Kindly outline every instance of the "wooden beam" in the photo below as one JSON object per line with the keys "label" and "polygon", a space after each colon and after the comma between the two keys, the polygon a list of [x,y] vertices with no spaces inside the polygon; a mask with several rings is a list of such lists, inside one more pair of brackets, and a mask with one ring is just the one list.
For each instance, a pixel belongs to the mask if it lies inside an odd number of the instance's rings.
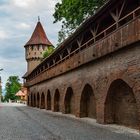
{"label": "wooden beam", "polygon": [[71,53],[72,48],[72,44],[70,44],[68,48]]}
{"label": "wooden beam", "polygon": [[59,54],[60,58],[61,61],[62,58],[62,54]]}
{"label": "wooden beam", "polygon": [[77,43],[79,47],[81,47],[81,43],[77,38]]}
{"label": "wooden beam", "polygon": [[95,37],[99,28],[99,24],[98,24],[96,25],[95,25],[93,29],[91,27],[90,30],[92,34],[94,38]]}
{"label": "wooden beam", "polygon": [[69,53],[70,55],[71,48],[67,48],[68,55]]}
{"label": "wooden beam", "polygon": [[77,39],[77,43],[80,48],[84,37],[83,34]]}
{"label": "wooden beam", "polygon": [[121,15],[125,5],[126,1],[127,0],[124,0],[123,4],[122,5],[118,15],[118,16],[120,20]]}
{"label": "wooden beam", "polygon": [[116,23],[119,19],[118,17],[117,10],[115,14],[114,13],[110,11],[110,14],[115,21]]}
{"label": "wooden beam", "polygon": [[92,32],[93,37],[95,37],[97,32],[94,30],[93,31],[91,27],[90,30],[91,34]]}
{"label": "wooden beam", "polygon": [[55,59],[53,59],[53,64],[55,64]]}
{"label": "wooden beam", "polygon": [[110,10],[110,14],[115,21],[116,21],[117,23],[120,18],[125,5],[126,1],[127,0],[124,0],[122,5],[119,11],[118,6],[115,10],[115,13],[111,11]]}

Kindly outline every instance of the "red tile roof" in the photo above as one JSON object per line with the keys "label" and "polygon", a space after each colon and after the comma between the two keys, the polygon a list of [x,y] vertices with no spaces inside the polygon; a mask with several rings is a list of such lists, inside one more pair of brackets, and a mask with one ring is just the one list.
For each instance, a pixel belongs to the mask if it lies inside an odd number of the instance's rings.
{"label": "red tile roof", "polygon": [[26,92],[22,92],[20,89],[16,94],[16,96],[26,96],[28,94]]}
{"label": "red tile roof", "polygon": [[40,21],[39,20],[32,35],[30,39],[26,44],[25,47],[29,45],[36,45],[41,44],[48,45],[52,45],[52,44],[48,39],[42,25]]}

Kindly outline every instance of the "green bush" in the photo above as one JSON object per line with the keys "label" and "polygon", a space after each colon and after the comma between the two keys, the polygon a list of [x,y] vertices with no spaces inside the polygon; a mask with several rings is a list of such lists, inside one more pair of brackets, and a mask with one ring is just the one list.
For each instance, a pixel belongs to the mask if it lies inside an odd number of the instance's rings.
{"label": "green bush", "polygon": [[47,57],[53,53],[55,49],[54,48],[53,46],[49,46],[48,49],[43,52],[43,59],[47,58]]}

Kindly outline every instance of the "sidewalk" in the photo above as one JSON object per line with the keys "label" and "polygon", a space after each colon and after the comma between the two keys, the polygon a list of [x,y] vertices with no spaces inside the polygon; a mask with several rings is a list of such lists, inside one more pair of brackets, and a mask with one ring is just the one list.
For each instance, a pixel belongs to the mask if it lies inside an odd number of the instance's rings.
{"label": "sidewalk", "polygon": [[[116,133],[123,133],[123,134],[125,133],[135,135],[139,135],[140,137],[140,131],[135,129],[129,128],[127,127],[114,124],[107,124],[105,125],[97,123],[95,119],[87,118],[79,118],[74,115],[70,114],[64,114],[60,112],[54,112],[43,109],[41,110],[47,113],[47,115],[55,116],[59,117],[57,116],[64,118],[70,119],[81,122],[82,123],[86,123],[88,125],[95,126],[97,127],[106,129],[112,131]],[[39,110],[41,109],[35,108],[33,108]]]}

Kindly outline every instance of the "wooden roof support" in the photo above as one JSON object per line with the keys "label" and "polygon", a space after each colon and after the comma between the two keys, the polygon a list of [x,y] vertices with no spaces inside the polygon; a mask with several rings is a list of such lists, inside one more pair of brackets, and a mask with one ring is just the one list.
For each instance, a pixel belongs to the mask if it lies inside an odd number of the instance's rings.
{"label": "wooden roof support", "polygon": [[53,64],[55,64],[55,59],[53,59]]}
{"label": "wooden roof support", "polygon": [[80,49],[84,36],[83,35],[81,36],[77,39],[77,43]]}
{"label": "wooden roof support", "polygon": [[47,66],[49,67],[49,62],[47,62]]}
{"label": "wooden roof support", "polygon": [[99,27],[99,23],[96,25],[95,25],[93,29],[91,27],[90,30],[91,34],[92,33],[94,40],[95,43],[95,38],[97,34]]}
{"label": "wooden roof support", "polygon": [[111,10],[110,13],[110,14],[117,24],[117,28],[118,26],[118,22],[120,18],[125,5],[126,1],[127,0],[124,0],[122,5],[119,11],[118,7],[117,9],[116,7],[115,12],[114,14]]}
{"label": "wooden roof support", "polygon": [[62,54],[59,54],[60,58],[61,61],[62,59]]}
{"label": "wooden roof support", "polygon": [[71,46],[70,48],[67,48],[68,55],[70,55],[71,50]]}

